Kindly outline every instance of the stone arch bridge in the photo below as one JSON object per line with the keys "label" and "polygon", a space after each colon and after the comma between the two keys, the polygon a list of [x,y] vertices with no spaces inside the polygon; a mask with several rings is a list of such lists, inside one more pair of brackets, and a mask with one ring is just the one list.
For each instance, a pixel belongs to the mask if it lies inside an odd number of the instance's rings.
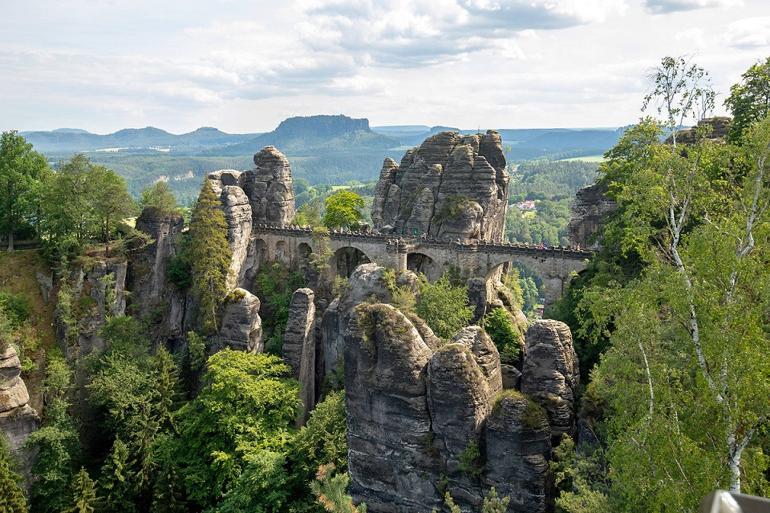
{"label": "stone arch bridge", "polygon": [[546,248],[525,244],[495,243],[480,241],[468,243],[439,241],[419,238],[404,238],[373,232],[330,231],[327,237],[318,236],[310,228],[294,227],[282,227],[260,224],[252,227],[250,247],[254,248],[253,263],[256,270],[263,262],[278,261],[294,266],[307,262],[311,254],[322,250],[321,245],[328,245],[327,251],[331,252],[330,271],[347,277],[361,263],[374,262],[384,266],[400,270],[411,270],[424,273],[430,281],[438,279],[448,268],[455,267],[468,277],[484,277],[489,279],[498,271],[512,264],[522,266],[534,272],[543,280],[546,304],[550,304],[560,297],[572,277],[586,268],[588,260],[594,252],[561,247]]}

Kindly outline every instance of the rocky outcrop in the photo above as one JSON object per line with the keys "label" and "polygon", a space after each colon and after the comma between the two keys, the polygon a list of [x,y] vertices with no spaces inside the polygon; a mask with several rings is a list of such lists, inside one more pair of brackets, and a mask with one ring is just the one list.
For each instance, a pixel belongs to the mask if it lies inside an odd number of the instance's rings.
{"label": "rocky outcrop", "polygon": [[498,351],[482,328],[473,325],[460,330],[451,342],[429,343],[429,328],[418,329],[418,323],[391,306],[371,301],[356,305],[350,317],[345,338],[344,363],[351,485],[350,490],[355,502],[366,502],[370,512],[417,513],[441,508],[444,491],[448,491],[463,511],[479,511],[483,498],[491,487],[510,499],[508,512],[542,513],[548,509],[548,466],[553,438],[560,437],[574,417],[571,394],[577,383],[577,365],[568,330],[564,324],[545,320],[530,331],[525,370],[533,397],[516,390],[503,390],[503,376]]}
{"label": "rocky outcrop", "polygon": [[485,446],[485,468],[484,483],[487,488],[494,487],[499,495],[510,499],[507,511],[519,513],[540,513],[546,510],[546,498],[548,463],[551,452],[551,432],[547,418],[542,408],[520,393],[512,391],[507,391],[497,399],[487,420]]}
{"label": "rocky outcrop", "polygon": [[[697,140],[699,130],[703,137],[708,140],[717,141],[724,141],[728,135],[732,121],[731,117],[721,117],[717,116],[703,119],[699,121],[697,127],[688,128],[677,132],[677,144],[694,144]],[[670,144],[674,139],[670,137],[665,141]]]}
{"label": "rocky outcrop", "polygon": [[[355,306],[365,301],[389,303],[392,299],[392,293],[388,286],[388,281],[386,277],[387,270],[383,267],[374,263],[358,265],[348,280],[348,284],[344,292],[327,307],[322,316],[320,334],[321,339],[317,364],[319,376],[319,381],[335,372],[341,362],[344,345],[344,336],[347,329],[349,320]],[[414,273],[407,271],[396,274],[396,284],[401,287],[405,287],[417,292],[417,278]],[[432,331],[428,336],[429,343],[434,343]]]}
{"label": "rocky outcrop", "polygon": [[40,420],[36,411],[28,404],[29,396],[26,385],[21,377],[21,365],[15,347],[0,340],[0,435],[4,435],[8,441],[10,448],[14,453],[19,454],[28,436],[39,427]]}
{"label": "rocky outcrop", "polygon": [[571,218],[567,228],[570,243],[574,246],[579,246],[584,249],[598,249],[600,245],[599,230],[609,214],[615,211],[617,207],[615,202],[607,197],[607,188],[604,182],[598,182],[578,190],[571,208]]}
{"label": "rocky outcrop", "polygon": [[365,303],[356,307],[346,339],[345,360],[345,388],[348,425],[348,460],[351,479],[350,491],[356,501],[366,501],[369,510],[376,512],[424,512],[440,506],[440,495],[436,487],[438,465],[431,452],[431,417],[428,410],[426,376],[426,367],[433,352],[408,319],[391,305]]}
{"label": "rocky outcrop", "polygon": [[541,320],[532,324],[526,334],[526,351],[521,380],[521,390],[542,406],[547,413],[551,428],[554,445],[557,445],[563,434],[575,435],[575,394],[579,381],[579,373],[578,360],[573,346],[572,337],[569,327],[562,322],[553,320]]}
{"label": "rocky outcrop", "polygon": [[244,289],[236,288],[228,294],[224,305],[220,331],[216,339],[215,349],[226,346],[231,348],[253,352],[261,352],[263,348],[261,320],[259,315],[260,301],[257,297]]}
{"label": "rocky outcrop", "polygon": [[268,224],[276,226],[287,226],[295,215],[293,181],[290,164],[284,155],[273,146],[267,146],[254,156],[254,168],[243,172],[234,170],[220,170],[209,174],[208,178],[214,191],[219,195],[228,225],[228,242],[232,251],[232,258],[228,278],[228,287],[246,286],[259,251],[255,246],[255,239],[251,236],[252,226],[256,224]]}
{"label": "rocky outcrop", "polygon": [[500,136],[497,132],[489,131],[483,134],[463,135],[456,132],[442,132],[427,139],[418,147],[407,151],[398,166],[392,159],[385,159],[376,188],[372,209],[374,228],[386,233],[414,236],[425,235],[447,240],[502,240],[507,204],[509,179]]}
{"label": "rocky outcrop", "polygon": [[[104,341],[99,333],[108,317],[124,315],[126,310],[126,281],[128,265],[127,260],[117,259],[100,259],[87,265],[78,267],[59,283],[60,294],[55,313],[57,336],[67,360],[77,359],[104,348]],[[66,291],[67,299],[63,301],[62,293]]]}
{"label": "rocky outcrop", "polygon": [[316,346],[315,319],[316,311],[314,303],[315,295],[310,288],[300,288],[293,293],[282,346],[283,358],[292,370],[294,377],[300,382],[301,390],[300,395],[304,408],[298,419],[299,424],[303,425],[315,404],[316,390],[315,392]]}
{"label": "rocky outcrop", "polygon": [[126,281],[126,288],[131,291],[128,301],[127,309],[130,314],[153,322],[157,327],[158,336],[167,338],[181,335],[183,330],[182,321],[171,322],[170,310],[169,306],[172,302],[172,296],[178,293],[173,287],[169,286],[166,280],[166,271],[169,261],[176,254],[177,240],[182,231],[184,223],[182,216],[175,213],[167,213],[155,208],[147,207],[141,213],[136,222],[136,229],[147,235],[151,240],[129,252],[129,263]]}

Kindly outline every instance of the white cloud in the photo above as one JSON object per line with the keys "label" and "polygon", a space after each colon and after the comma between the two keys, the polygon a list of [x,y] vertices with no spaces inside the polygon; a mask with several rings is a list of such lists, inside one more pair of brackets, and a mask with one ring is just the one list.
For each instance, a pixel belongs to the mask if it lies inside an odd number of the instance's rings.
{"label": "white cloud", "polygon": [[729,24],[725,33],[724,38],[725,43],[729,46],[737,48],[757,48],[770,47],[770,16],[766,17],[756,17],[739,20]]}
{"label": "white cloud", "polygon": [[717,7],[736,7],[744,5],[742,0],[645,0],[645,6],[651,13],[662,14],[680,11],[685,11]]}

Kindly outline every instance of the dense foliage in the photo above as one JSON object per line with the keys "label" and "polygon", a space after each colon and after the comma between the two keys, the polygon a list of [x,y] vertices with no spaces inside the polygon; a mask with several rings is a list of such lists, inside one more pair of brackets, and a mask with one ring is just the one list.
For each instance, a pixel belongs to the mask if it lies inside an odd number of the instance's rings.
{"label": "dense foliage", "polygon": [[147,208],[153,208],[163,213],[168,214],[177,212],[179,208],[177,201],[166,180],[161,180],[141,191],[139,204],[142,209]]}
{"label": "dense foliage", "polygon": [[354,227],[360,223],[364,217],[362,211],[365,205],[363,198],[355,192],[345,189],[341,189],[325,199],[325,211],[323,217],[323,223],[328,228],[349,228]]}
{"label": "dense foliage", "polygon": [[709,141],[707,130],[701,130],[695,142],[684,147],[673,138],[664,144],[661,135],[689,118],[703,116],[713,100],[705,71],[682,60],[666,58],[661,64],[648,102],[659,106],[662,122],[646,119],[626,133],[600,170],[617,207],[602,232],[605,248],[556,311],[564,313],[582,342],[577,346],[582,360],[596,363],[583,398],[583,410],[594,425],[600,444],[590,455],[562,448],[558,479],[563,492],[557,503],[563,511],[692,511],[706,494],[717,487],[763,495],[769,490],[766,430],[770,415],[767,355],[770,348],[767,326],[770,246],[770,118],[761,119],[742,131],[742,138],[736,146]]}
{"label": "dense foliage", "polygon": [[472,317],[474,311],[468,304],[467,291],[465,287],[453,285],[446,274],[433,284],[423,280],[416,304],[416,313],[425,320],[437,336],[448,339],[454,336],[458,330],[467,325]]}

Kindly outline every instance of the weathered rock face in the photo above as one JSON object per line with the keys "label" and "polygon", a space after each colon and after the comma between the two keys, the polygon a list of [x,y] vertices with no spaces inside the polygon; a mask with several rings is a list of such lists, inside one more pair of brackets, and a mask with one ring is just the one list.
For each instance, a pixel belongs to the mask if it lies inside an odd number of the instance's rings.
{"label": "weathered rock face", "polygon": [[[57,337],[68,360],[79,358],[104,348],[104,342],[99,333],[108,316],[119,316],[125,314],[126,304],[126,290],[125,286],[128,266],[127,261],[115,259],[97,261],[87,267],[80,267],[73,271],[59,287],[66,286],[71,292],[70,304],[66,310],[60,301],[55,312]],[[74,331],[69,323],[75,323],[78,328]]]}
{"label": "weathered rock face", "polygon": [[[344,337],[350,317],[356,305],[366,301],[387,303],[391,301],[391,293],[386,284],[386,269],[374,263],[367,263],[357,267],[348,280],[348,286],[343,294],[332,302],[324,312],[321,322],[319,357],[317,363],[319,367],[320,378],[327,376],[334,372],[341,361],[344,344]],[[417,276],[407,270],[397,275],[397,284],[417,290]],[[432,341],[432,331],[428,337]]]}
{"label": "weathered rock face", "polygon": [[345,355],[345,387],[348,424],[349,466],[351,478],[350,492],[357,501],[365,501],[371,511],[382,512],[429,511],[440,504],[440,496],[436,488],[436,463],[430,454],[431,432],[431,418],[428,410],[426,376],[426,367],[431,357],[431,350],[408,319],[392,306],[381,304],[361,304],[355,309],[346,338]]}
{"label": "weathered rock face", "polygon": [[245,285],[254,264],[258,251],[251,236],[252,226],[256,224],[270,224],[276,226],[287,226],[293,218],[295,213],[293,183],[290,164],[284,155],[273,146],[267,146],[254,156],[255,168],[247,171],[222,170],[211,173],[208,177],[215,192],[219,195],[228,225],[228,240],[232,253],[232,257],[228,279],[228,288]]}
{"label": "weathered rock face", "polygon": [[[181,215],[163,212],[150,207],[144,209],[136,221],[136,229],[148,235],[153,240],[146,245],[131,252],[126,281],[126,288],[132,291],[128,301],[128,310],[131,314],[145,319],[159,308],[165,310],[161,324],[165,327],[171,328],[166,311],[174,291],[166,282],[166,270],[168,262],[176,253],[176,241],[183,228],[183,219]],[[173,336],[181,334],[181,325],[175,328],[163,330],[162,336]]]}
{"label": "weathered rock face", "polygon": [[601,181],[578,190],[572,208],[571,218],[567,228],[570,244],[586,249],[598,249],[601,242],[598,238],[598,232],[608,215],[614,211],[617,207],[615,202],[606,196],[607,188]]}
{"label": "weathered rock face", "polygon": [[29,396],[26,385],[21,377],[21,365],[15,347],[0,340],[0,436],[4,435],[8,441],[11,449],[14,453],[19,454],[25,441],[30,434],[39,427],[40,420],[36,411],[28,404]]}
{"label": "weathered rock face", "polygon": [[552,433],[554,445],[557,445],[563,434],[575,435],[575,411],[574,407],[575,391],[579,382],[579,373],[578,360],[573,347],[572,336],[568,326],[560,321],[550,320],[541,320],[532,324],[526,333],[526,352],[521,380],[521,390],[542,406],[547,413]]}
{"label": "weathered rock face", "polygon": [[[543,513],[547,510],[548,466],[553,438],[560,437],[574,417],[571,394],[577,383],[577,364],[566,324],[543,320],[531,331],[525,368],[533,398],[515,390],[503,390],[503,374],[497,349],[482,328],[473,325],[460,330],[450,343],[426,342],[433,336],[428,327],[418,328],[415,322],[390,305],[363,301],[354,308],[345,333],[344,359],[351,493],[356,502],[366,502],[372,512],[418,513],[441,507],[443,492],[447,489],[463,511],[478,511],[485,495],[494,486],[501,496],[510,496],[509,512]],[[377,272],[374,266],[369,271],[370,279]]]}
{"label": "weathered rock face", "polygon": [[551,449],[551,432],[547,418],[540,407],[521,394],[509,390],[498,398],[487,421],[485,446],[486,468],[484,483],[487,488],[494,487],[500,497],[510,497],[507,512],[538,513],[546,511],[546,480]]}
{"label": "weathered rock face", "polygon": [[223,315],[219,334],[216,338],[217,345],[252,352],[261,352],[263,348],[261,320],[259,315],[260,303],[258,297],[243,289],[237,288],[230,292],[225,302]]}
{"label": "weathered rock face", "polygon": [[304,406],[303,411],[298,420],[300,424],[304,423],[315,404],[316,339],[315,324],[316,311],[314,303],[315,295],[310,288],[300,288],[293,293],[282,346],[283,358],[292,370],[294,376],[300,382],[301,388],[300,396]]}
{"label": "weathered rock face", "polygon": [[398,166],[391,158],[385,160],[375,192],[372,213],[374,228],[384,232],[405,235],[426,235],[448,240],[502,240],[507,205],[509,177],[505,168],[506,163],[499,134],[493,130],[482,134],[464,136],[456,132],[442,132],[427,139],[417,148],[407,151]]}

